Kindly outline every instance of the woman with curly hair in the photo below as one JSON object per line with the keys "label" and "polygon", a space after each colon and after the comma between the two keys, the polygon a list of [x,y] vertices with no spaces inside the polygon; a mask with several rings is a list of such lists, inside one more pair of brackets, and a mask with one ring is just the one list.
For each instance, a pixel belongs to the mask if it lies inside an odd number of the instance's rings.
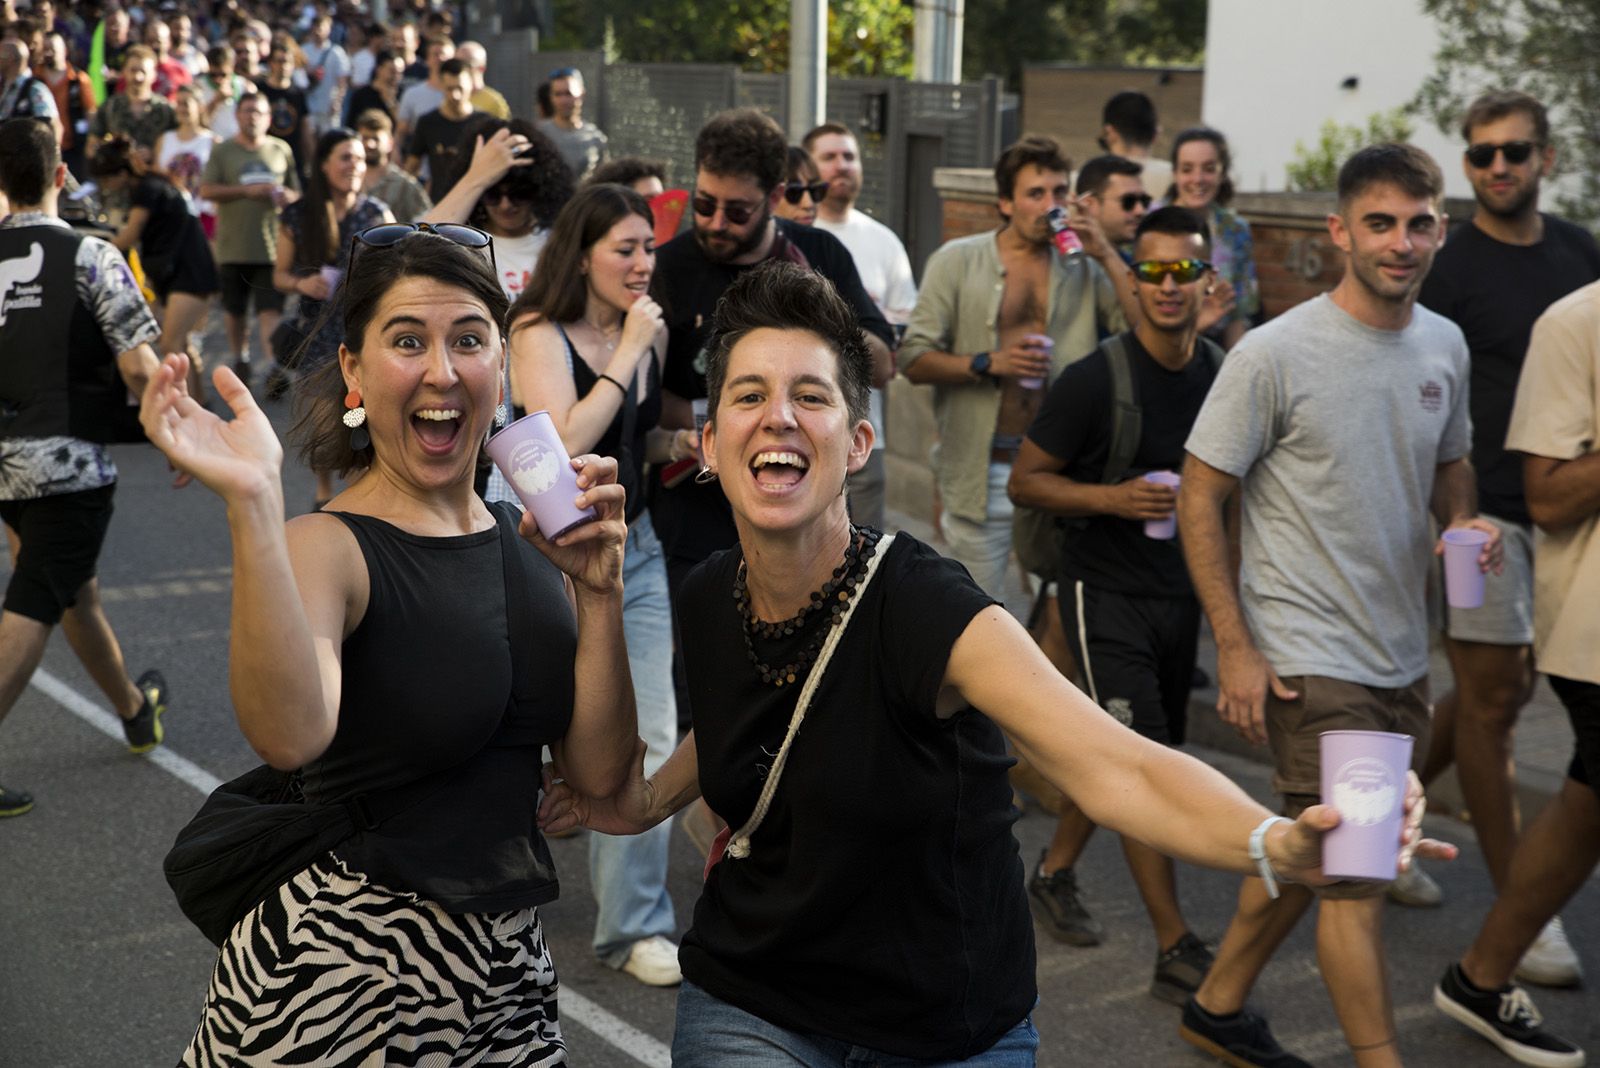
{"label": "woman with curly hair", "polygon": [[501,120],[486,116],[464,134],[463,147],[471,146],[470,158],[455,178],[449,193],[422,220],[431,223],[465,223],[481,228],[493,236],[501,284],[510,300],[515,301],[531,278],[540,253],[558,214],[574,193],[574,180],[554,145],[524,119]]}

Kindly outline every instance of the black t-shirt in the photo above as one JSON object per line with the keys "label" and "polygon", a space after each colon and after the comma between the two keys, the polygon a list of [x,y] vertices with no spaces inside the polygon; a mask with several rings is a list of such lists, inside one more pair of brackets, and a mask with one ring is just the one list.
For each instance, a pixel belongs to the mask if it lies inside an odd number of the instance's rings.
{"label": "black t-shirt", "polygon": [[[661,304],[669,334],[663,381],[666,389],[687,400],[706,397],[705,351],[717,302],[734,279],[756,264],[738,266],[707,260],[690,229],[659,248],[651,295]],[[737,537],[724,495],[718,485],[699,485],[687,478],[674,487],[657,486],[651,516],[667,554],[695,561],[734,544]],[[893,330],[864,288],[849,251],[832,233],[778,218],[775,225],[782,240],[775,243],[772,258],[795,258],[794,251],[819,273],[830,280],[855,311],[861,328],[893,346]]]}
{"label": "black t-shirt", "polygon": [[1455,322],[1463,330],[1471,355],[1469,406],[1473,429],[1472,461],[1477,473],[1480,509],[1489,513],[1523,523],[1531,522],[1524,496],[1521,457],[1504,449],[1516,388],[1535,320],[1556,300],[1600,277],[1600,246],[1586,230],[1546,213],[1542,241],[1532,246],[1511,245],[1494,239],[1470,222],[1453,230],[1437,255],[1418,297],[1423,305]]}
{"label": "black t-shirt", "polygon": [[304,150],[302,128],[307,119],[308,110],[305,92],[292,86],[283,88],[274,87],[263,83],[258,83],[262,94],[268,100],[270,111],[269,134],[288,143],[292,151],[297,169],[302,176],[307,174],[307,161],[303,157]]}
{"label": "black t-shirt", "polygon": [[[1092,587],[1138,596],[1184,597],[1194,595],[1178,540],[1151,539],[1144,534],[1144,522],[1100,514],[1068,526],[1063,574]],[[1112,429],[1112,388],[1109,360],[1103,348],[1066,367],[1051,387],[1026,437],[1066,465],[1060,473],[1073,481],[1099,484],[1110,452]],[[1185,443],[1217,372],[1200,350],[1180,371],[1171,371],[1154,361],[1132,331],[1123,335],[1127,341],[1141,415],[1141,439],[1126,479],[1157,470],[1180,471],[1185,458]]]}
{"label": "black t-shirt", "polygon": [[[1012,763],[996,724],[970,707],[942,720],[934,712],[952,646],[977,614],[995,602],[956,564],[902,532],[887,553],[826,669],[793,743],[772,803],[744,859],[724,859],[710,871],[679,953],[685,976],[718,998],[787,1029],[826,1036],[904,1057],[961,1059],[984,1050],[1031,1012],[1036,996],[1034,942],[1006,772]],[[688,576],[676,605],[697,746],[700,785],[710,806],[737,828],[749,818],[788,726],[801,687],[765,685],[747,659],[740,616],[730,592],[742,555],[734,549],[713,556]],[[755,646],[768,663],[787,663],[816,632],[806,625],[793,637]]]}
{"label": "black t-shirt", "polygon": [[450,179],[462,151],[462,139],[468,127],[478,116],[474,113],[461,120],[450,119],[437,109],[422,116],[418,119],[405,150],[407,156],[426,157],[429,176],[427,187],[430,197],[437,203],[451,188]]}
{"label": "black t-shirt", "polygon": [[[199,222],[190,213],[187,199],[170,181],[150,175],[139,178],[129,195],[130,205],[144,209],[150,214],[140,234],[139,249],[141,259],[148,274],[157,281],[163,281],[178,268],[180,256],[187,253],[207,252]],[[199,249],[194,246],[194,235],[199,235]]]}
{"label": "black t-shirt", "polygon": [[366,110],[378,110],[385,114],[393,123],[396,118],[394,111],[380,90],[369,84],[354,88],[345,104],[345,125],[352,126]]}

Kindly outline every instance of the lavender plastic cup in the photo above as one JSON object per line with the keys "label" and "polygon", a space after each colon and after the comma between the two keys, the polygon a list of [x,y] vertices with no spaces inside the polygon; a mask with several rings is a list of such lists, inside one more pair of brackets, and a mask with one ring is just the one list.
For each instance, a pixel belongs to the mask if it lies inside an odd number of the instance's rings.
{"label": "lavender plastic cup", "polygon": [[342,279],[343,271],[341,268],[333,266],[323,266],[320,270],[321,276],[326,283],[331,294],[333,290],[337,288]]}
{"label": "lavender plastic cup", "polygon": [[[1144,530],[1146,537],[1158,540],[1172,540],[1176,535],[1176,513],[1164,519],[1145,521]],[[1144,481],[1170,487],[1177,491],[1182,479],[1178,474],[1168,471],[1152,471],[1143,476]]]}
{"label": "lavender plastic cup", "polygon": [[595,509],[579,509],[573,502],[580,490],[566,450],[547,411],[539,410],[517,420],[489,438],[485,448],[522,503],[533,516],[545,537],[552,540],[579,526],[598,519]]}
{"label": "lavender plastic cup", "polygon": [[1342,823],[1323,837],[1323,871],[1330,877],[1381,881],[1393,880],[1397,876],[1404,797],[1414,740],[1408,735],[1375,731],[1341,730],[1324,732],[1320,736],[1321,784],[1322,801],[1338,809]]}
{"label": "lavender plastic cup", "polygon": [[[1033,342],[1036,347],[1044,349],[1048,358],[1053,352],[1053,339],[1046,335],[1038,334],[1029,334],[1024,336],[1023,340]],[[1018,378],[1018,384],[1023,388],[1031,390],[1043,389],[1046,381],[1043,377]]]}
{"label": "lavender plastic cup", "polygon": [[1477,608],[1483,606],[1485,575],[1477,563],[1483,547],[1490,539],[1489,533],[1472,529],[1446,530],[1442,536],[1446,594],[1448,605],[1454,608]]}

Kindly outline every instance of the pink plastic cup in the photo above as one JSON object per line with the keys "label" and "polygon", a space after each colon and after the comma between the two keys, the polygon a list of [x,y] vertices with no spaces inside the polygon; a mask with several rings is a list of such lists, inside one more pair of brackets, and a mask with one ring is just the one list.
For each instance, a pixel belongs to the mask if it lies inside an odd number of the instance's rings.
{"label": "pink plastic cup", "polygon": [[1485,576],[1478,563],[1483,547],[1491,538],[1487,532],[1474,529],[1446,530],[1442,535],[1446,594],[1448,605],[1453,608],[1477,608],[1483,605]]}
{"label": "pink plastic cup", "polygon": [[[1053,339],[1046,335],[1038,334],[1029,334],[1024,336],[1023,340],[1033,343],[1035,347],[1043,349],[1048,359],[1053,353]],[[1042,377],[1018,378],[1018,385],[1025,389],[1034,390],[1043,388],[1046,380]]]}
{"label": "pink plastic cup", "polygon": [[[1147,537],[1158,540],[1171,540],[1176,537],[1176,512],[1164,519],[1145,521],[1144,532]],[[1143,476],[1144,481],[1170,487],[1176,491],[1182,479],[1178,474],[1168,471],[1152,471]]]}
{"label": "pink plastic cup", "polygon": [[1397,874],[1405,791],[1414,740],[1408,735],[1375,731],[1339,730],[1320,734],[1321,786],[1322,802],[1333,805],[1340,813],[1342,823],[1323,837],[1323,870],[1329,877],[1381,881],[1393,880]]}
{"label": "pink plastic cup", "polygon": [[572,502],[580,492],[568,453],[555,429],[548,412],[541,410],[527,414],[489,438],[486,448],[495,463],[547,539],[553,540],[575,528],[597,519],[595,508],[580,509]]}

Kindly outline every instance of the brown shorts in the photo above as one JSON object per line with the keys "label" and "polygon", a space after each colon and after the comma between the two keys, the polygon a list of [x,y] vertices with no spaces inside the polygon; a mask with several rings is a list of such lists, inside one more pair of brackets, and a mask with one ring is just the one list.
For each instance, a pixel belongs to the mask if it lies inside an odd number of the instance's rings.
{"label": "brown shorts", "polygon": [[1268,693],[1265,715],[1268,737],[1274,760],[1273,789],[1284,796],[1284,814],[1293,817],[1320,800],[1320,733],[1332,730],[1368,730],[1407,734],[1414,739],[1414,755],[1420,755],[1426,748],[1431,715],[1427,677],[1401,688],[1376,688],[1320,676],[1285,677],[1282,682],[1300,696],[1285,702]]}

